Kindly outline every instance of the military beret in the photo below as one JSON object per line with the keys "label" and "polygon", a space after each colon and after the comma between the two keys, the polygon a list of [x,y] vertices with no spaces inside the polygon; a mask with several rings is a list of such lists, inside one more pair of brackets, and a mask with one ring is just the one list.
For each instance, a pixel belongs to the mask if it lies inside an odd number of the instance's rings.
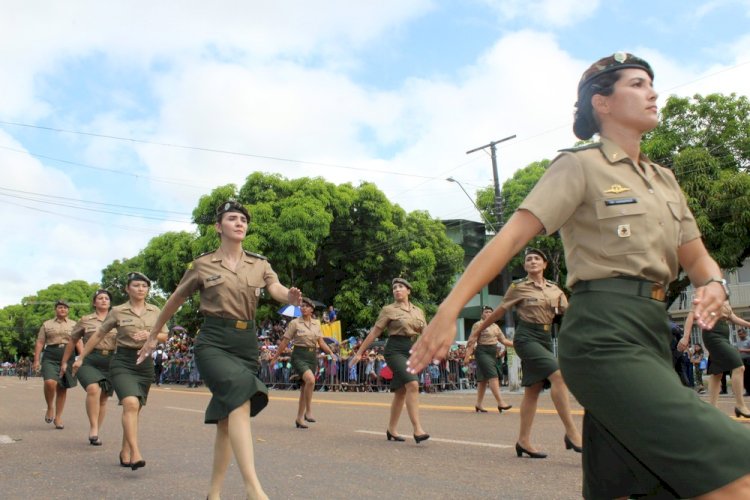
{"label": "military beret", "polygon": [[94,302],[99,295],[105,294],[109,297],[110,301],[112,300],[112,296],[110,292],[108,290],[99,288],[94,294],[92,298],[92,302]]}
{"label": "military beret", "polygon": [[392,286],[398,283],[402,284],[410,290],[412,289],[412,286],[406,279],[399,277],[392,279]]}
{"label": "military beret", "polygon": [[248,221],[250,220],[249,212],[247,210],[242,204],[234,200],[228,200],[219,205],[216,210],[216,216],[218,221],[224,213],[231,212],[236,212],[244,214]]}
{"label": "military beret", "polygon": [[315,306],[313,302],[312,299],[311,299],[307,297],[302,297],[300,300],[300,302],[308,305],[312,308],[313,308],[314,310]]}
{"label": "military beret", "polygon": [[539,256],[546,262],[548,261],[546,254],[539,249],[531,247],[527,247],[524,252],[524,256],[526,256],[530,254],[535,254]]}
{"label": "military beret", "polygon": [[55,307],[60,306],[65,306],[63,307],[69,308],[69,304],[64,300],[62,299],[58,299],[55,303]]}
{"label": "military beret", "polygon": [[483,306],[482,308],[482,312],[486,311],[484,310],[493,311],[493,308],[489,306]]}
{"label": "military beret", "polygon": [[151,280],[144,274],[139,272],[132,272],[127,275],[127,282],[128,286],[132,281],[143,281],[147,283],[150,288],[151,284]]}
{"label": "military beret", "polygon": [[578,90],[579,94],[593,79],[603,74],[626,68],[637,68],[644,69],[653,80],[654,74],[652,69],[648,62],[629,53],[623,52],[617,52],[612,55],[602,58],[593,64],[584,72],[578,85]]}

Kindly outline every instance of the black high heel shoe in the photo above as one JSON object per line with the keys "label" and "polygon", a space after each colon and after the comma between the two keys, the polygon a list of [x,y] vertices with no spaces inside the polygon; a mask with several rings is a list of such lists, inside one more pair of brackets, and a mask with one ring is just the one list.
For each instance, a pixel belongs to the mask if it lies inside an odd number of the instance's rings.
{"label": "black high heel shoe", "polygon": [[421,435],[416,435],[416,434],[413,436],[416,443],[418,444],[423,441],[428,440],[430,437],[430,435],[426,433]]}
{"label": "black high heel shoe", "polygon": [[742,417],[746,418],[750,418],[750,414],[742,412],[739,408],[735,407],[734,409],[735,413],[735,415],[737,418]]}
{"label": "black high heel shoe", "polygon": [[312,418],[308,418],[307,415],[304,415],[304,420],[307,422],[311,423],[315,423],[316,421],[316,420]]}
{"label": "black high heel shoe", "polygon": [[295,420],[295,422],[296,428],[307,429],[309,426],[306,425],[299,422],[300,421]]}
{"label": "black high heel shoe", "polygon": [[119,459],[121,467],[131,467],[131,463],[129,462],[125,462],[123,461],[121,453],[119,455]]}
{"label": "black high heel shoe", "polygon": [[100,440],[98,436],[91,436],[88,438],[91,445],[96,446],[100,446],[102,445],[102,441]]}
{"label": "black high heel shoe", "polygon": [[508,410],[512,408],[512,405],[508,405],[504,406],[498,406],[499,413],[502,413],[503,410]]}
{"label": "black high heel shoe", "polygon": [[130,465],[132,470],[137,470],[138,468],[145,467],[146,463],[145,460],[139,460],[139,461],[131,463],[131,465]]}
{"label": "black high heel shoe", "polygon": [[564,437],[564,442],[566,450],[573,449],[574,451],[578,453],[582,453],[583,449],[582,447],[577,446],[571,441],[567,435],[566,433]]}
{"label": "black high heel shoe", "polygon": [[529,458],[538,459],[546,458],[548,454],[537,452],[532,452],[524,448],[518,443],[516,443],[515,448],[518,457],[522,457],[523,453],[528,454]]}
{"label": "black high heel shoe", "polygon": [[486,413],[487,411],[486,409],[475,406],[475,412],[477,412]]}
{"label": "black high heel shoe", "polygon": [[400,442],[404,442],[405,440],[406,439],[401,436],[391,434],[389,430],[386,431],[387,439],[388,441],[395,440],[393,441]]}

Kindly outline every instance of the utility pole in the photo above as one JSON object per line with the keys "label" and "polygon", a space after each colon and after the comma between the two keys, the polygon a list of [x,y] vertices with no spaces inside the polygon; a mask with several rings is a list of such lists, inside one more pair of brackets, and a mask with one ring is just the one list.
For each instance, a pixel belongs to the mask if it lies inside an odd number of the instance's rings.
{"label": "utility pole", "polygon": [[[467,155],[490,147],[493,172],[494,190],[494,209],[498,225],[498,233],[504,225],[503,210],[503,201],[500,189],[497,164],[496,145],[509,140],[513,139],[517,136],[515,134],[499,140],[494,141],[466,152]],[[505,315],[505,319],[506,333],[510,339],[513,337],[514,329],[514,324],[512,314],[509,308]],[[501,282],[503,290],[503,294],[507,293],[510,283],[510,278],[507,266],[501,270]]]}

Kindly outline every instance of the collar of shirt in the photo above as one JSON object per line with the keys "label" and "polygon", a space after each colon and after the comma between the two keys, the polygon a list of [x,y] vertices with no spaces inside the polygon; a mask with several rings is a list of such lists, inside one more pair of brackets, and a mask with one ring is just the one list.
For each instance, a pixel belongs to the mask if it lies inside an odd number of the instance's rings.
{"label": "collar of shirt", "polygon": [[[600,150],[609,163],[613,165],[620,162],[626,162],[636,167],[632,160],[628,156],[621,147],[611,140],[604,138],[600,138],[601,146]],[[641,152],[639,158],[639,163],[648,165],[647,174],[649,177],[657,172],[656,166],[645,154]]]}

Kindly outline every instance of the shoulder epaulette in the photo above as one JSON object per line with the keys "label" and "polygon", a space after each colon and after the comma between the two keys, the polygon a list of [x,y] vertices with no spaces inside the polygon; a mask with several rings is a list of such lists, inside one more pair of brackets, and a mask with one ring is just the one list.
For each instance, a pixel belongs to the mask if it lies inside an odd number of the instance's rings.
{"label": "shoulder epaulette", "polygon": [[197,256],[196,259],[212,254],[216,252],[216,250],[212,250],[203,253]]}
{"label": "shoulder epaulette", "polygon": [[565,148],[558,150],[561,152],[576,152],[585,150],[590,149],[599,148],[602,144],[599,142],[595,142],[586,144],[569,148]]}
{"label": "shoulder epaulette", "polygon": [[264,256],[263,255],[248,251],[249,250],[244,250],[245,254],[249,256],[258,258],[264,260],[268,260],[268,258]]}

